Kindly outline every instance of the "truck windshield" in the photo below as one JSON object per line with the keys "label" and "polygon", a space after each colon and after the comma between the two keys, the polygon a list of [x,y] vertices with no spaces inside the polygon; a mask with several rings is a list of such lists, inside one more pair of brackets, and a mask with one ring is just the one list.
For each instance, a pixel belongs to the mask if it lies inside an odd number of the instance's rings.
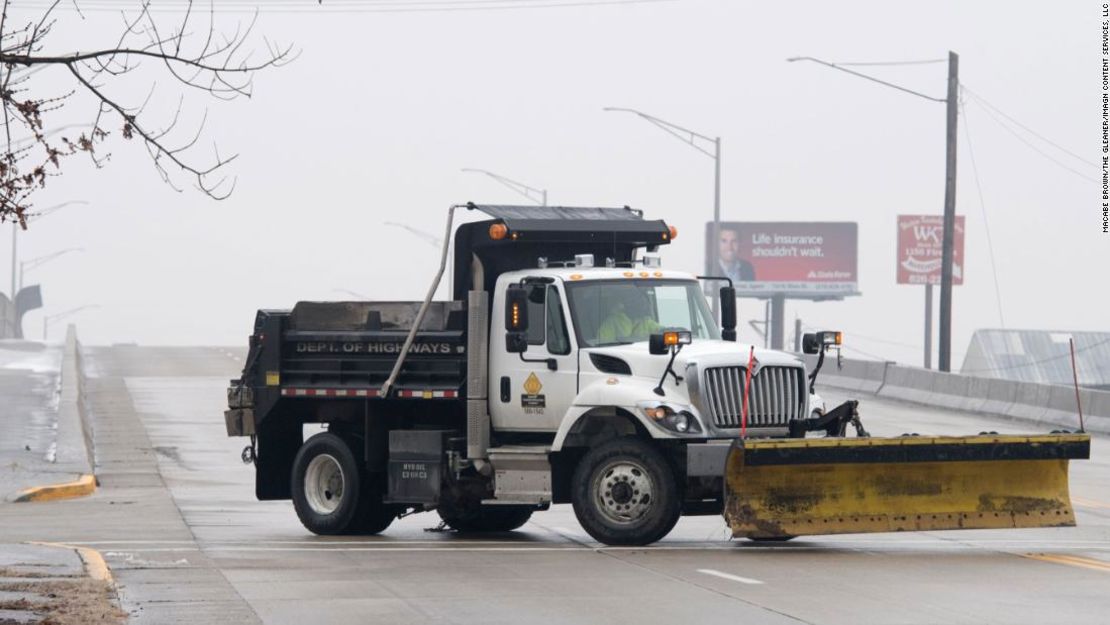
{"label": "truck windshield", "polygon": [[681,328],[691,331],[694,339],[719,339],[720,335],[697,282],[686,280],[660,280],[626,279],[574,282],[566,284],[571,314],[580,345],[584,347],[624,344],[647,340],[651,334],[665,328]]}

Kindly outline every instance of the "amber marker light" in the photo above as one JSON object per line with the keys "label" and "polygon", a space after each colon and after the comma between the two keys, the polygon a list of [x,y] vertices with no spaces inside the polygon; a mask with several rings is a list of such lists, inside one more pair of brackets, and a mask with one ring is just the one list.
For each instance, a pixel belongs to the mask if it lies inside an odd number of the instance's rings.
{"label": "amber marker light", "polygon": [[520,328],[520,305],[515,302],[512,305],[511,316],[512,314],[512,324],[514,328]]}
{"label": "amber marker light", "polygon": [[502,223],[495,223],[490,225],[489,230],[489,237],[493,240],[501,240],[505,238],[508,233],[508,229],[506,225]]}
{"label": "amber marker light", "polygon": [[671,225],[670,227],[669,225],[669,236],[671,240],[677,238],[678,232],[676,226]]}

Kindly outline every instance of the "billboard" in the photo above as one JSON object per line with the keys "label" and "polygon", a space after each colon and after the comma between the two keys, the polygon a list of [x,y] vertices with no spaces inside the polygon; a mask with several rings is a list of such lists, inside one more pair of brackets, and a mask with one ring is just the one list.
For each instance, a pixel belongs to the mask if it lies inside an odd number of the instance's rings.
{"label": "billboard", "polygon": [[[725,276],[733,279],[738,296],[761,297],[783,294],[793,298],[812,299],[836,298],[858,294],[857,249],[857,224],[850,222],[721,222],[718,242],[712,242],[713,225],[710,221],[706,230],[707,254],[706,265],[708,275]],[[720,264],[713,268],[713,249],[719,254]]]}
{"label": "billboard", "polygon": [[[898,220],[897,253],[897,284],[925,284],[940,285],[941,275],[943,228],[943,217],[939,215],[899,215]],[[956,216],[954,227],[953,272],[953,285],[963,285],[964,245],[965,222],[963,216]]]}

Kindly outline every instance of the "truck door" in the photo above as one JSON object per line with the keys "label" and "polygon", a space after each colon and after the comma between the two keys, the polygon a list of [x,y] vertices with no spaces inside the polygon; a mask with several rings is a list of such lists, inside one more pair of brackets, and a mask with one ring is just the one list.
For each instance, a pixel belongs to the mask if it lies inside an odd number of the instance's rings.
{"label": "truck door", "polygon": [[[565,300],[557,284],[538,283],[528,286],[528,350],[521,355],[504,352],[504,340],[491,339],[491,359],[489,401],[492,422],[495,429],[506,431],[556,431],[577,394],[577,361],[573,339],[568,327]],[[553,371],[547,364],[550,359],[556,367]]]}

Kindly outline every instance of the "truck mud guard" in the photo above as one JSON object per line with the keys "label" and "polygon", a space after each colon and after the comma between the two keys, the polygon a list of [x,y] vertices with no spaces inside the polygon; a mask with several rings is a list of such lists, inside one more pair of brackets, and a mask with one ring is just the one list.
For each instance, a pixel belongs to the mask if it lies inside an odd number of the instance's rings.
{"label": "truck mud guard", "polygon": [[726,463],[724,516],[735,537],[766,538],[829,534],[933,530],[1075,526],[1068,486],[1068,460],[1090,458],[1089,434],[1054,434],[1035,436],[984,435],[963,437],[835,438],[734,441]]}

